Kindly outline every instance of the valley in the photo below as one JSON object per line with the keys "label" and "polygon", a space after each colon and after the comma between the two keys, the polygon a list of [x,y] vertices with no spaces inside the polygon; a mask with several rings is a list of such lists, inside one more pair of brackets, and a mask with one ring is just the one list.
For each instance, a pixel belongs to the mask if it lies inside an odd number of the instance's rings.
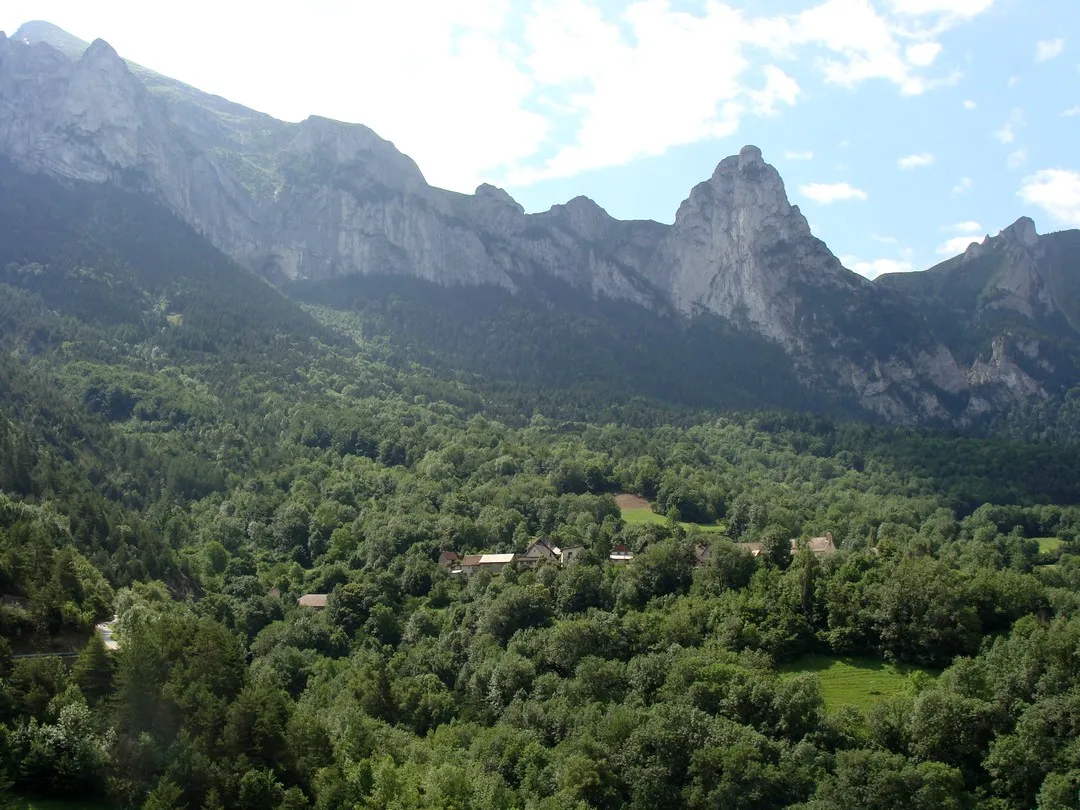
{"label": "valley", "polygon": [[1019,810],[1075,807],[1080,679],[1080,434],[1075,231],[1039,235],[1028,218],[929,270],[869,281],[848,270],[817,237],[758,148],[746,146],[690,191],[672,225],[614,219],[584,197],[533,215],[491,185],[464,196],[429,186],[413,161],[366,127],[320,119],[280,122],[125,61],[103,39],[87,44],[44,22],[0,38],[0,807],[288,810],[724,808],[822,810]]}

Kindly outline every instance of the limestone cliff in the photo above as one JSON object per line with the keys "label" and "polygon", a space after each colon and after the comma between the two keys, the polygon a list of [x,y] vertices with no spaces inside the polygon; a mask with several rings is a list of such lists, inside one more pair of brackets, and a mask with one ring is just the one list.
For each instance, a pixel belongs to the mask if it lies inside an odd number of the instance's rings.
{"label": "limestone cliff", "polygon": [[[469,196],[431,187],[413,161],[367,127],[314,117],[295,124],[280,122],[125,61],[103,40],[87,45],[46,24],[35,23],[0,41],[0,153],[24,170],[93,183],[110,183],[151,195],[231,257],[274,283],[330,279],[349,274],[401,275],[445,285],[488,285],[523,291],[536,279],[555,277],[589,294],[623,300],[676,316],[716,315],[783,346],[805,385],[840,393],[885,419],[902,422],[964,419],[996,398],[996,387],[1016,391],[1016,374],[999,363],[958,362],[950,343],[937,338],[922,309],[902,290],[870,282],[846,269],[811,231],[799,209],[789,203],[780,175],[752,145],[721,161],[710,178],[694,187],[669,226],[650,221],[617,221],[587,197],[579,197],[542,213],[528,214],[505,191],[485,184]],[[1039,240],[1029,219],[978,248],[978,256],[1006,256],[1007,262],[995,277],[996,305],[1033,316],[1062,309],[1042,274]],[[1026,397],[1042,390],[1037,384],[1021,386]]]}

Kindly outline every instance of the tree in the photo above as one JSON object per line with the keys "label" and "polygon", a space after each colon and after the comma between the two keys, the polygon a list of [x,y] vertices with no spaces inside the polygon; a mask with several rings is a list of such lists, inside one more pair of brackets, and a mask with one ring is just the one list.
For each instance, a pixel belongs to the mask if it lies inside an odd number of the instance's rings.
{"label": "tree", "polygon": [[183,789],[168,778],[162,777],[148,796],[143,805],[143,810],[186,810],[187,805],[182,803]]}
{"label": "tree", "polygon": [[92,706],[99,703],[111,694],[113,673],[113,665],[100,634],[94,632],[77,658],[72,670],[72,676],[83,695]]}
{"label": "tree", "polygon": [[781,526],[773,524],[766,527],[762,532],[760,538],[763,556],[773,564],[782,569],[786,569],[791,559],[791,544],[789,531]]}

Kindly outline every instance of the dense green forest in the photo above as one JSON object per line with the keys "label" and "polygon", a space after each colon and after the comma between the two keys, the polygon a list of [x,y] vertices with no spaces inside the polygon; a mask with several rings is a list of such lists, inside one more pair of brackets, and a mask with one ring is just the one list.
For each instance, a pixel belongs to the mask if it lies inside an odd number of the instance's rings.
{"label": "dense green forest", "polygon": [[[1010,415],[981,437],[853,423],[842,413],[750,410],[739,366],[714,365],[708,385],[733,391],[727,414],[668,404],[657,380],[621,384],[631,367],[596,383],[544,374],[497,375],[514,349],[463,362],[482,330],[445,338],[448,365],[438,365],[439,326],[426,325],[413,349],[386,336],[385,318],[423,319],[423,298],[335,302],[309,291],[302,306],[242,271],[161,210],[132,194],[65,186],[0,170],[0,672],[0,796],[46,797],[119,808],[777,808],[1080,808],[1080,472],[1071,399]],[[901,688],[851,704],[824,699],[821,678],[802,663],[822,659],[897,664]],[[571,562],[457,576],[438,564],[439,553],[521,552],[538,536],[582,552]],[[624,522],[614,496],[622,492],[648,499],[659,516],[655,523]],[[840,550],[820,557],[798,542],[829,531]],[[108,651],[93,625],[116,616],[117,649]],[[325,610],[298,606],[306,593],[329,594]],[[608,561],[618,545],[634,555],[625,565]]]}

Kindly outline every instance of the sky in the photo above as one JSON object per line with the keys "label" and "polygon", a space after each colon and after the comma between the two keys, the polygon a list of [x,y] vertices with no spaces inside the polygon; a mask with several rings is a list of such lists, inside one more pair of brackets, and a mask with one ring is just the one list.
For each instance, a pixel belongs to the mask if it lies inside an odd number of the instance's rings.
{"label": "sky", "polygon": [[431,184],[469,193],[484,181],[505,188],[531,213],[584,193],[618,218],[671,222],[693,185],[708,178],[720,159],[755,143],[784,178],[789,197],[847,267],[865,275],[925,269],[1027,214],[1042,233],[1080,226],[1080,2],[1076,0],[537,0],[367,0],[134,2],[130,0],[3,0],[0,29],[12,34],[25,20],[44,19],[87,41],[103,38],[127,59],[284,120],[299,121],[312,114],[368,125],[415,160]]}

